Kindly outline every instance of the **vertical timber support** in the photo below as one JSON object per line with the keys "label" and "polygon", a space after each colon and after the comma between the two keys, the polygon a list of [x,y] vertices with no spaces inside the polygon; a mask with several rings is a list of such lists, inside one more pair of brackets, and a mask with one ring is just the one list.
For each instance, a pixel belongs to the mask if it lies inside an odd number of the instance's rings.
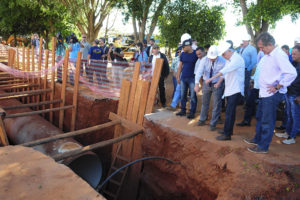
{"label": "vertical timber support", "polygon": [[1,107],[0,110],[0,140],[1,144],[5,146],[9,145],[8,139],[7,136],[4,125],[3,121],[5,117],[6,113],[5,112]]}
{"label": "vertical timber support", "polygon": [[[68,75],[69,56],[69,50],[66,50],[65,55],[63,69],[62,82],[61,93],[61,97],[62,103],[61,101],[60,107],[64,107],[65,105],[66,100],[65,95],[66,91],[66,87]],[[64,114],[64,110],[60,110],[59,115],[59,128],[63,130]]]}
{"label": "vertical timber support", "polygon": [[[52,69],[51,75],[51,83],[49,84],[51,84],[50,88],[51,86],[52,92],[50,94],[50,101],[53,101],[54,100],[55,84],[55,69]],[[55,65],[56,46],[56,38],[54,37],[52,37],[52,61],[51,68],[53,68]],[[49,115],[49,120],[52,124],[53,120],[53,112],[50,112]],[[50,109],[54,108],[53,107],[53,104],[50,104]]]}

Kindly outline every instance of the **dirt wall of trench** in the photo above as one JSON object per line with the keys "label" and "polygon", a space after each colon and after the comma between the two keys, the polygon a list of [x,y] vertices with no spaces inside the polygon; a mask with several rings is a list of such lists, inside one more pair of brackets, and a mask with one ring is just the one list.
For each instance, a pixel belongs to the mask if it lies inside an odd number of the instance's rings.
{"label": "dirt wall of trench", "polygon": [[188,135],[177,130],[149,120],[145,120],[144,124],[145,130],[142,143],[144,156],[162,156],[171,160],[180,162],[180,164],[173,164],[160,160],[144,162],[141,183],[139,199],[149,200],[156,199],[201,199],[205,200],[216,199],[232,200],[237,199],[299,199],[300,195],[300,165],[288,165],[278,164],[270,162],[261,155],[253,154],[243,148],[217,144],[198,137]]}

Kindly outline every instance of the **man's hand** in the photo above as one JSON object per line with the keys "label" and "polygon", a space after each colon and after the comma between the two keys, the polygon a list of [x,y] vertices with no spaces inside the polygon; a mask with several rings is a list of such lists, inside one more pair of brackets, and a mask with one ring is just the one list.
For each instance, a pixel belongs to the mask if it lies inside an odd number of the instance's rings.
{"label": "man's hand", "polygon": [[219,87],[221,83],[221,82],[218,81],[215,85],[214,83],[214,88],[219,88]]}
{"label": "man's hand", "polygon": [[267,88],[269,89],[267,90],[268,92],[273,94],[276,93],[277,89],[273,86],[268,86]]}
{"label": "man's hand", "polygon": [[177,83],[180,84],[180,78],[178,74],[176,75]]}
{"label": "man's hand", "polygon": [[197,93],[200,91],[199,84],[195,84],[194,91]]}
{"label": "man's hand", "polygon": [[205,84],[208,85],[212,80],[211,79],[207,79],[206,81],[205,79]]}
{"label": "man's hand", "polygon": [[254,88],[254,82],[251,78],[249,88],[252,89]]}

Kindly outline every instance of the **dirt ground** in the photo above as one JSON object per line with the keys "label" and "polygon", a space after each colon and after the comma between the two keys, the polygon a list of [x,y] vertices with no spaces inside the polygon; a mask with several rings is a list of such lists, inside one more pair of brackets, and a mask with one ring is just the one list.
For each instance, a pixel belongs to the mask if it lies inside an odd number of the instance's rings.
{"label": "dirt ground", "polygon": [[[161,161],[150,161],[144,164],[144,169],[142,179],[142,199],[240,199],[300,199],[300,156],[299,158],[300,147],[298,144],[300,140],[296,139],[296,144],[290,145],[285,145],[281,143],[281,139],[274,136],[268,154],[253,154],[246,149],[252,146],[243,142],[244,138],[254,137],[255,131],[255,119],[253,119],[251,127],[234,127],[234,134],[231,141],[218,141],[214,138],[219,135],[216,131],[209,131],[209,120],[206,125],[201,127],[196,124],[199,119],[199,115],[201,103],[201,92],[198,96],[197,117],[191,121],[185,117],[179,117],[175,115],[176,111],[172,112],[166,110],[157,105],[156,113],[148,115],[144,124],[145,130],[143,141],[144,156],[162,156],[181,163],[179,166]],[[171,78],[170,76],[166,82],[166,86],[168,105],[170,101],[173,89]],[[243,117],[244,111],[242,106],[237,106],[236,122],[240,122]],[[218,124],[217,127],[222,130],[223,124]],[[222,118],[224,122],[224,113],[222,113]]]}

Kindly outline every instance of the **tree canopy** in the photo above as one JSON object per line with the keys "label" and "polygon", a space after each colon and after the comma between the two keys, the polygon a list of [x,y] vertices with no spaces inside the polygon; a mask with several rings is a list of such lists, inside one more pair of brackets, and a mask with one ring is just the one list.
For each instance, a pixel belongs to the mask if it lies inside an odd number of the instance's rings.
{"label": "tree canopy", "polygon": [[300,12],[300,5],[299,0],[259,0],[255,1],[239,0],[233,0],[234,5],[237,9],[241,10],[243,15],[243,19],[240,24],[245,24],[248,33],[251,37],[253,41],[260,33],[268,31],[269,27],[275,26],[276,22],[283,18],[283,17],[287,15],[291,15],[292,20],[296,20],[299,16]]}
{"label": "tree canopy", "polygon": [[217,40],[221,39],[224,33],[225,23],[223,19],[222,12],[223,8],[219,6],[209,7],[205,4],[200,2],[196,2],[192,0],[178,0],[168,4],[162,16],[159,17],[158,26],[160,30],[162,38],[169,41],[169,46],[173,48],[177,47],[180,38],[183,33],[187,33],[191,34],[192,38],[197,40],[199,45],[212,44]]}

